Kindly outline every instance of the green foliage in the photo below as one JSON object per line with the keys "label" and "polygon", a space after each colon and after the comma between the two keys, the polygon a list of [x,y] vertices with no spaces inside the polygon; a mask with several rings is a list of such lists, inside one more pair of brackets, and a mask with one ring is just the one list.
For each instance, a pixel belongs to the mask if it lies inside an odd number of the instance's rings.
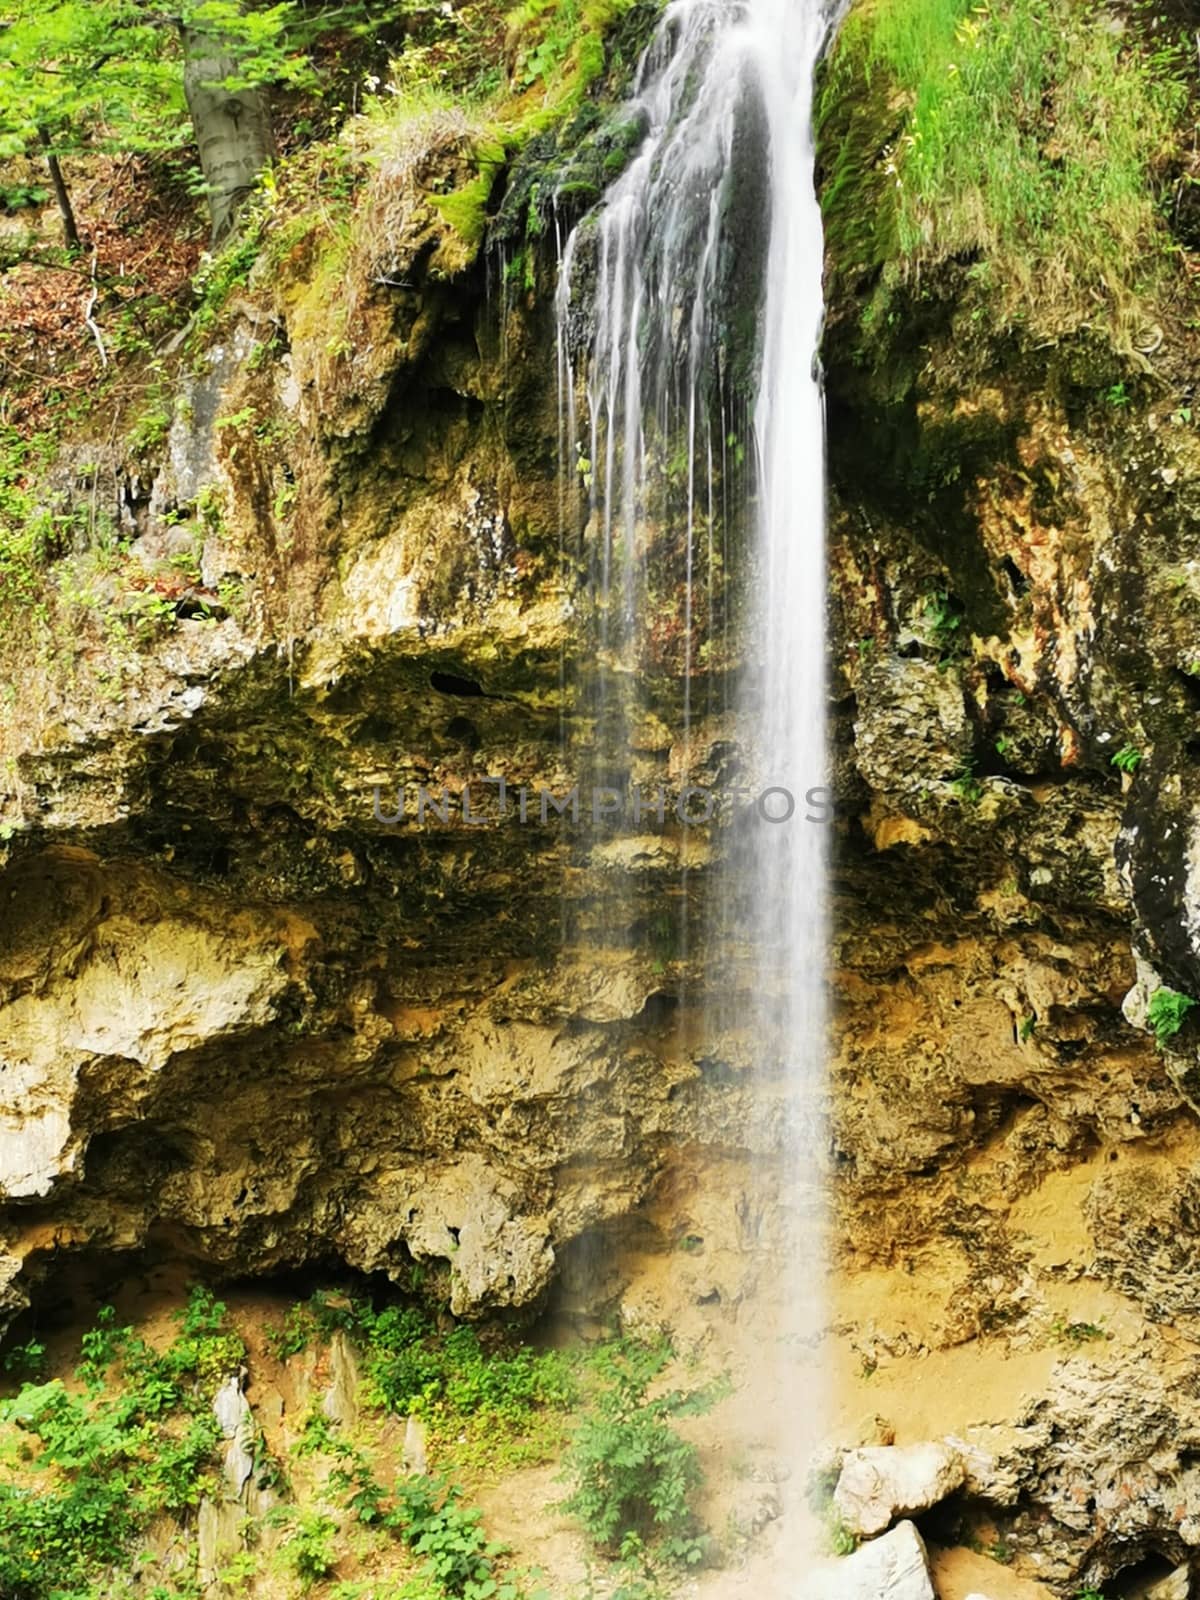
{"label": "green foliage", "polygon": [[858,1537],[851,1532],[839,1518],[832,1515],[827,1525],[827,1537],[831,1553],[838,1557],[844,1557],[853,1553],[858,1547]]}
{"label": "green foliage", "polygon": [[602,1351],[596,1365],[602,1385],[594,1413],[585,1417],[575,1431],[566,1459],[566,1473],[574,1486],[563,1507],[580,1519],[594,1543],[613,1554],[631,1534],[643,1540],[656,1536],[666,1541],[667,1552],[691,1563],[703,1553],[696,1537],[692,1500],[702,1478],[697,1451],[672,1425],[672,1418],[705,1413],[727,1390],[720,1384],[689,1392],[673,1390],[648,1399],[648,1391],[673,1356],[667,1343],[644,1345],[626,1341]]}
{"label": "green foliage", "polygon": [[234,76],[223,84],[232,90],[270,84],[311,83],[312,73],[297,37],[302,15],[289,2],[249,9],[229,0],[186,0],[175,12],[179,26],[164,26],[161,18],[134,0],[17,0],[0,38],[0,158],[42,148],[44,132],[56,154],[71,154],[85,147],[107,151],[156,153],[180,147],[187,139],[187,112],[183,91],[180,37],[183,27],[216,40],[234,65]]}
{"label": "green foliage", "polygon": [[1147,1017],[1155,1036],[1156,1043],[1161,1050],[1179,1033],[1189,1012],[1196,1006],[1197,1002],[1189,996],[1166,987],[1159,987],[1150,998]]}
{"label": "green foliage", "polygon": [[[473,53],[458,64],[457,82],[448,74],[445,50],[406,49],[392,69],[391,104],[380,107],[383,120],[395,124],[429,121],[431,110],[451,108],[460,116],[465,106],[474,110],[474,177],[450,193],[431,196],[434,206],[472,254],[481,245],[488,223],[488,204],[506,164],[534,138],[556,127],[578,109],[589,87],[606,67],[605,37],[632,8],[636,0],[525,0],[505,18],[506,50],[512,57],[511,83],[502,89],[493,75],[480,75]],[[528,237],[536,237],[542,224],[535,202]],[[565,191],[560,187],[556,198],[562,204]]]}
{"label": "green foliage", "polygon": [[548,102],[560,116],[576,107],[590,84],[604,68],[604,35],[630,7],[633,0],[524,0],[507,18],[508,36],[517,42],[517,58],[513,74],[517,89],[541,88]]}
{"label": "green foliage", "polygon": [[[479,1461],[502,1451],[511,1465],[520,1458],[540,1458],[537,1435],[541,1423],[565,1413],[576,1399],[577,1387],[568,1358],[559,1351],[536,1351],[524,1345],[499,1342],[485,1348],[475,1328],[464,1325],[439,1334],[426,1312],[416,1307],[393,1304],[378,1310],[367,1301],[319,1294],[304,1305],[290,1309],[283,1325],[271,1335],[272,1348],[283,1358],[341,1329],[349,1334],[360,1351],[366,1402],[390,1411],[424,1416],[436,1435],[454,1440],[459,1458]],[[314,1440],[313,1449],[330,1448],[325,1438]],[[520,1440],[531,1437],[529,1452],[522,1451]],[[319,1431],[323,1417],[312,1424]]]}
{"label": "green foliage", "polygon": [[197,302],[190,331],[190,341],[194,349],[199,348],[211,333],[222,311],[233,293],[245,285],[262,248],[264,235],[271,209],[272,189],[269,185],[253,197],[243,212],[238,231],[217,254],[205,256],[193,281]]}
{"label": "green foliage", "polygon": [[427,1571],[445,1594],[471,1600],[483,1600],[496,1593],[494,1570],[495,1558],[503,1553],[503,1547],[488,1541],[482,1527],[482,1514],[478,1509],[461,1506],[462,1491],[457,1485],[447,1485],[443,1480],[418,1474],[403,1478],[396,1484],[396,1507],[386,1518],[387,1525],[399,1533],[416,1554],[424,1558]]}
{"label": "green foliage", "polygon": [[[825,199],[835,233],[856,237],[869,260],[846,262],[849,268],[883,266],[885,279],[875,312],[882,315],[894,284],[928,262],[973,260],[972,274],[989,294],[981,304],[1001,321],[1073,327],[1103,307],[1115,327],[1138,295],[1153,293],[1162,281],[1171,240],[1156,210],[1166,163],[1179,144],[1185,98],[1181,41],[1146,55],[1093,6],[1054,0],[880,0],[851,10],[837,44],[823,90],[823,116],[832,116],[840,99],[859,140],[887,139],[881,160],[846,147],[837,152]],[[863,159],[870,159],[875,211],[865,243],[846,209],[863,213]]]}
{"label": "green foliage", "polygon": [[150,456],[159,450],[166,441],[171,422],[171,413],[167,404],[157,399],[144,410],[129,430],[128,441],[131,451],[138,456]]}
{"label": "green foliage", "polygon": [[964,757],[950,783],[950,791],[963,803],[973,805],[978,804],[984,797],[985,791],[975,774],[975,762],[973,757]]}
{"label": "green foliage", "polygon": [[81,1342],[80,1393],[71,1393],[58,1378],[41,1384],[25,1383],[13,1398],[0,1404],[0,1425],[19,1430],[28,1467],[0,1484],[0,1593],[26,1600],[87,1600],[105,1569],[121,1564],[137,1533],[161,1512],[178,1514],[194,1506],[211,1478],[220,1431],[210,1406],[217,1379],[244,1357],[244,1346],[223,1325],[224,1308],[205,1291],[196,1290],[181,1317],[181,1333],[163,1353],[156,1352],[130,1327],[118,1327],[112,1307],[105,1308]]}
{"label": "green foliage", "polygon": [[30,1341],[24,1344],[12,1346],[4,1353],[3,1366],[5,1372],[22,1374],[31,1379],[41,1374],[44,1365],[46,1350],[44,1345],[35,1341]]}
{"label": "green foliage", "polygon": [[336,1542],[338,1526],[334,1519],[325,1513],[310,1511],[299,1516],[293,1531],[280,1547],[285,1564],[301,1581],[305,1587],[332,1574],[337,1562]]}
{"label": "green foliage", "polygon": [[962,607],[944,588],[936,588],[929,591],[924,600],[924,614],[927,631],[933,644],[939,653],[939,665],[946,666],[962,655],[968,647]]}
{"label": "green foliage", "polygon": [[1058,1342],[1074,1346],[1079,1346],[1087,1343],[1105,1340],[1109,1337],[1102,1325],[1083,1321],[1068,1321],[1060,1315],[1051,1325],[1051,1335]]}
{"label": "green foliage", "polygon": [[1142,753],[1133,745],[1126,743],[1110,759],[1110,764],[1124,774],[1131,775],[1136,772],[1143,759]]}
{"label": "green foliage", "polygon": [[38,491],[37,477],[54,455],[58,443],[52,434],[42,433],[23,438],[13,426],[0,424],[0,610],[17,604],[25,611],[40,600],[46,567],[60,553],[76,529],[78,517],[59,508],[48,494]]}

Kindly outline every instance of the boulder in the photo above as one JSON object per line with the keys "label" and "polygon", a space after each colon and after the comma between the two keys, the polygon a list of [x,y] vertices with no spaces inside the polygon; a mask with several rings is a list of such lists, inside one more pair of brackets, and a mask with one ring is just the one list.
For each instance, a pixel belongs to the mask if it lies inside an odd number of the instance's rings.
{"label": "boulder", "polygon": [[863,1546],[839,1564],[830,1582],[830,1600],[936,1600],[924,1543],[915,1526],[908,1521],[900,1523],[886,1535]]}
{"label": "boulder", "polygon": [[927,1510],[953,1494],[965,1481],[965,1467],[960,1453],[945,1443],[930,1442],[913,1445],[868,1447],[846,1453],[834,1495],[834,1508],[845,1529],[861,1538],[871,1538],[883,1532],[899,1517]]}

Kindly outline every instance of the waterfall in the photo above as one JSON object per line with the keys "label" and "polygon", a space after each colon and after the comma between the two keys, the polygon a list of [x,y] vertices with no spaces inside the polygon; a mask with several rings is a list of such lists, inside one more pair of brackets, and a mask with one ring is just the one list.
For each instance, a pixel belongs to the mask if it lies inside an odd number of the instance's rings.
{"label": "waterfall", "polygon": [[[752,1048],[755,1079],[766,1086],[756,1140],[784,1170],[779,1206],[787,1239],[771,1269],[784,1311],[773,1342],[794,1489],[820,1427],[820,1404],[797,1359],[822,1329],[825,1024],[825,807],[805,797],[825,784],[824,469],[823,410],[816,358],[822,313],[822,232],[813,179],[812,82],[829,19],[819,0],[671,0],[639,67],[626,113],[645,130],[635,156],[596,210],[561,240],[557,306],[561,456],[574,557],[587,576],[595,627],[591,719],[597,769],[628,777],[633,729],[654,675],[668,669],[682,685],[682,727],[671,757],[673,776],[686,783],[699,761],[717,787],[737,791],[722,859],[705,891],[731,955],[700,975],[713,1032],[729,1024],[731,1008]],[[736,761],[713,755],[734,745]]]}

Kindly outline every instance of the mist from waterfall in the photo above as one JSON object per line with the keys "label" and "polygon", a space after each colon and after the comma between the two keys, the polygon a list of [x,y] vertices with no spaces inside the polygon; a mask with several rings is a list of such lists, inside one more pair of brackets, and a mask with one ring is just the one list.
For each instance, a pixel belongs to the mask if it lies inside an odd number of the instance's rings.
{"label": "mist from waterfall", "polygon": [[[645,128],[637,154],[594,212],[559,241],[558,358],[564,525],[583,530],[579,549],[595,616],[592,723],[598,768],[627,776],[641,680],[661,667],[665,583],[655,564],[666,546],[679,584],[675,670],[683,684],[683,727],[671,755],[672,777],[685,783],[695,761],[709,759],[713,781],[755,796],[775,788],[764,809],[788,821],[767,821],[750,803],[705,892],[726,954],[706,967],[704,1003],[714,1031],[740,1027],[761,1092],[754,1142],[783,1181],[775,1204],[760,1199],[761,1232],[776,1252],[766,1270],[785,1313],[770,1334],[794,1490],[820,1427],[821,1398],[800,1358],[822,1328],[827,826],[810,820],[806,793],[826,784],[824,473],[823,408],[815,360],[822,315],[822,231],[814,184],[811,85],[829,19],[819,0],[671,0],[639,67],[627,113]],[[734,763],[706,755],[703,740],[738,751]]]}

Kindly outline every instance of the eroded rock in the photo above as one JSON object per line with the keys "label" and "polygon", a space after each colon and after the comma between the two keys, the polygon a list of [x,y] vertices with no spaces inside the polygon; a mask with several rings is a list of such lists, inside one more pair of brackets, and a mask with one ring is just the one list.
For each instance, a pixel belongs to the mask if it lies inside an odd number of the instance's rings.
{"label": "eroded rock", "polygon": [[903,1446],[886,1446],[853,1450],[844,1457],[834,1496],[834,1508],[843,1525],[857,1537],[871,1538],[887,1529],[897,1518],[910,1516],[939,1504],[963,1484],[966,1470],[958,1452],[946,1444],[932,1442]]}

